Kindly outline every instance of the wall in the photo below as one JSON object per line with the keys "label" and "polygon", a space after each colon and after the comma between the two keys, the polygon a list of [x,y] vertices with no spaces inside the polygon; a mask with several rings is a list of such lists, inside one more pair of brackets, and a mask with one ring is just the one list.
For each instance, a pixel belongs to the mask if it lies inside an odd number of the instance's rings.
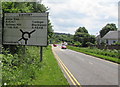
{"label": "wall", "polygon": [[114,44],[114,41],[117,42],[118,40],[108,40],[108,45],[110,45]]}

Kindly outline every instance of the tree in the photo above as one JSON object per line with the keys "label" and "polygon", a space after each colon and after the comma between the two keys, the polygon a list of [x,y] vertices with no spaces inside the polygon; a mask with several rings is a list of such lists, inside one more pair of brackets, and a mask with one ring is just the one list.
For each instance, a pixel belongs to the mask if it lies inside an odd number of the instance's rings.
{"label": "tree", "polygon": [[85,43],[90,42],[94,44],[95,42],[95,36],[94,35],[90,35],[85,27],[79,27],[76,31],[74,37],[74,41],[77,42],[81,43],[83,47],[84,45],[84,47],[89,46]]}
{"label": "tree", "polygon": [[75,41],[77,42],[74,42],[74,46],[80,47],[81,45],[82,47],[82,43],[78,42],[80,41]]}
{"label": "tree", "polygon": [[101,39],[104,35],[105,35],[110,31],[116,31],[117,29],[115,24],[111,23],[112,24],[108,24],[104,27],[102,29],[100,32]]}
{"label": "tree", "polygon": [[84,27],[79,27],[76,31],[75,33],[79,32],[82,33],[88,33],[87,29]]}
{"label": "tree", "polygon": [[74,37],[74,41],[77,42],[82,43],[82,46],[85,46],[86,41],[88,36],[89,36],[87,29],[84,27],[79,27],[76,31]]}
{"label": "tree", "polygon": [[69,34],[61,33],[54,33],[52,39],[53,44],[54,43],[67,42],[68,44],[72,44],[73,40],[73,35]]}
{"label": "tree", "polygon": [[92,43],[93,44],[95,44],[96,39],[95,35],[90,35],[88,41]]}
{"label": "tree", "polygon": [[[18,13],[23,12],[21,13],[26,12],[31,12],[32,10],[33,9],[31,4],[28,5],[28,2],[4,2],[3,1],[2,6],[3,13]],[[22,8],[21,9],[21,7],[22,7]]]}
{"label": "tree", "polygon": [[52,27],[53,27],[49,19],[48,24],[48,39],[52,38],[53,34],[53,30]]}

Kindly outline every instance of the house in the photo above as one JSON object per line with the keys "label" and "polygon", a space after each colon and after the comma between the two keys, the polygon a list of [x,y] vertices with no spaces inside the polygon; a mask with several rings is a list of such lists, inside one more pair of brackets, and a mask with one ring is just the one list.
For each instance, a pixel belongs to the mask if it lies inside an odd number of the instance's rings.
{"label": "house", "polygon": [[97,43],[100,44],[103,42],[104,42],[109,45],[111,45],[117,42],[120,42],[120,31],[109,31],[105,36],[101,38],[99,34],[96,38]]}
{"label": "house", "polygon": [[102,40],[101,36],[100,35],[96,36],[96,38],[97,44],[101,44]]}
{"label": "house", "polygon": [[120,31],[109,31],[101,40],[105,42],[106,44],[111,45],[115,43],[120,41]]}

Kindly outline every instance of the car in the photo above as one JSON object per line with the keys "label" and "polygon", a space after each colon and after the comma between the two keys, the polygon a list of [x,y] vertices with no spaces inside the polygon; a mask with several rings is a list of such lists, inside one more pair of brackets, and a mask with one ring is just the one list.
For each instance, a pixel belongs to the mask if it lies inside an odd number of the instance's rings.
{"label": "car", "polygon": [[63,46],[62,44],[61,49],[67,49],[67,48],[64,44]]}
{"label": "car", "polygon": [[57,44],[53,44],[54,47],[57,47]]}

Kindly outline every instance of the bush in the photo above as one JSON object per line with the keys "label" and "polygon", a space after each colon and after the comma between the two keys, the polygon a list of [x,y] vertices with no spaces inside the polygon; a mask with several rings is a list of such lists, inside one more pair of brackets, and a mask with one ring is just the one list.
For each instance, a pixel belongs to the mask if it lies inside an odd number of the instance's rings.
{"label": "bush", "polygon": [[120,45],[120,42],[117,42],[112,45]]}
{"label": "bush", "polygon": [[27,46],[26,47],[26,53],[22,52],[22,49],[19,49],[19,53],[15,54],[8,54],[8,51],[7,53],[3,55],[2,66],[3,64],[2,71],[2,84],[13,85],[68,85],[68,83],[60,69],[56,60],[57,59],[55,59],[50,46],[43,48],[43,53],[44,61],[40,62],[40,60],[39,47]]}
{"label": "bush", "polygon": [[78,40],[77,42],[74,42],[74,45],[78,47],[82,46],[82,42],[81,44]]}
{"label": "bush", "polygon": [[[2,73],[2,80],[3,84],[6,83],[8,85],[22,85],[26,84],[27,85],[30,81],[35,79],[36,75],[35,71],[38,69],[40,69],[41,64],[37,62],[40,62],[38,61],[40,60],[35,58],[39,58],[36,54],[35,50],[34,53],[32,49],[32,48],[28,50],[28,49],[27,47],[26,52],[25,54],[22,49],[19,49],[19,50],[18,54],[11,54],[9,53],[8,55],[8,50],[6,54],[6,52],[4,52],[5,54],[3,55],[2,64],[3,62]],[[30,52],[31,51],[33,52]]]}

